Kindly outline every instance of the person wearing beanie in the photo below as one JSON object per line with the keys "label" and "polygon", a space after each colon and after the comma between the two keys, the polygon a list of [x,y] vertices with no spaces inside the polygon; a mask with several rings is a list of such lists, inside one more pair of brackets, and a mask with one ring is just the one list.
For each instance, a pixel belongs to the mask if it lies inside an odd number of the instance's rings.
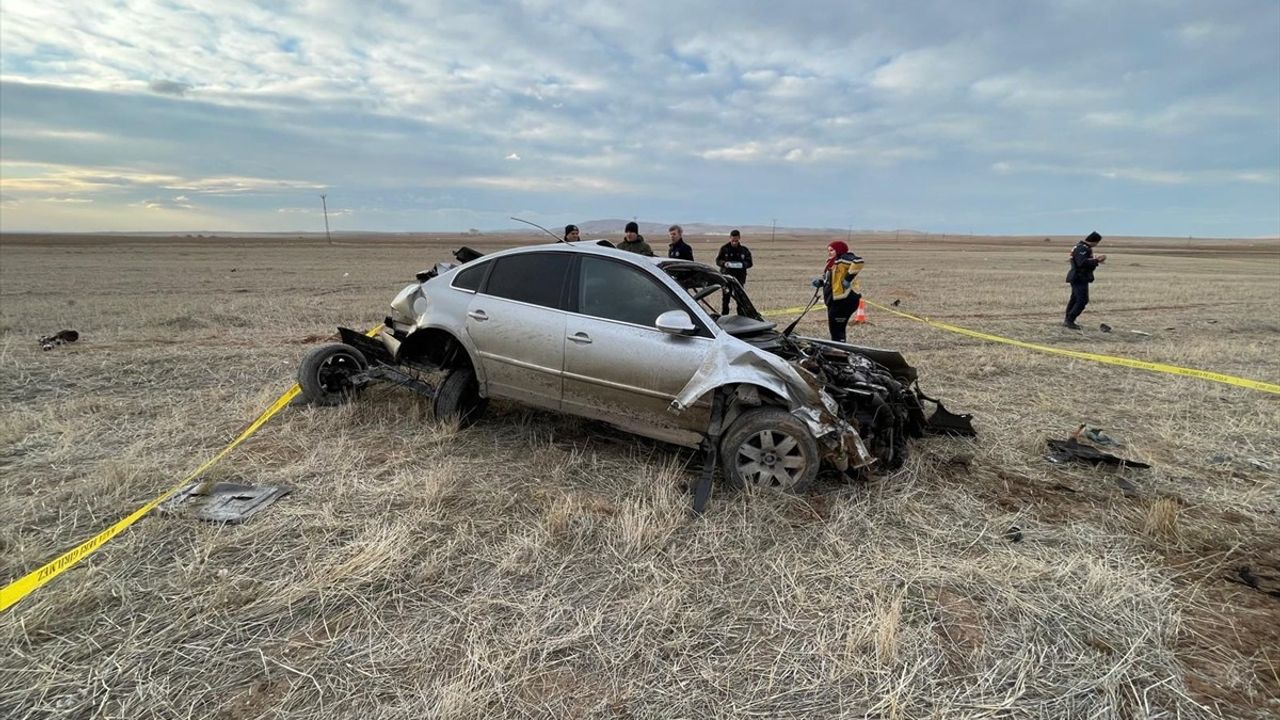
{"label": "person wearing beanie", "polygon": [[651,257],[655,256],[651,249],[639,233],[639,228],[637,222],[631,221],[626,224],[624,232],[624,240],[616,246],[617,248],[623,250]]}
{"label": "person wearing beanie", "polygon": [[1077,243],[1070,254],[1070,267],[1065,281],[1071,286],[1071,296],[1067,306],[1063,326],[1072,329],[1081,329],[1076,321],[1089,302],[1089,286],[1094,280],[1094,272],[1097,266],[1105,262],[1106,258],[1105,253],[1094,257],[1093,250],[1102,240],[1102,236],[1095,231]]}
{"label": "person wearing beanie", "polygon": [[[736,279],[745,288],[747,277],[747,270],[753,266],[753,262],[751,252],[746,246],[741,244],[741,234],[739,230],[735,229],[730,232],[729,241],[720,248],[715,261],[721,272]],[[729,293],[723,293],[722,308],[722,315],[729,315],[730,299]]]}
{"label": "person wearing beanie", "polygon": [[669,245],[668,257],[671,258],[693,261],[694,259],[692,248],[683,239],[683,233],[681,225],[672,225],[669,229],[669,233],[671,241]]}
{"label": "person wearing beanie", "polygon": [[828,313],[829,332],[833,341],[845,343],[847,335],[847,325],[851,317],[856,311],[861,298],[857,276],[864,266],[864,259],[849,250],[848,246],[843,240],[834,240],[828,244],[828,256],[822,277],[813,278],[812,285],[816,288],[821,288],[823,297]]}
{"label": "person wearing beanie", "polygon": [[580,240],[580,233],[579,229],[576,225],[570,224],[565,226],[563,239],[559,242],[575,242]]}

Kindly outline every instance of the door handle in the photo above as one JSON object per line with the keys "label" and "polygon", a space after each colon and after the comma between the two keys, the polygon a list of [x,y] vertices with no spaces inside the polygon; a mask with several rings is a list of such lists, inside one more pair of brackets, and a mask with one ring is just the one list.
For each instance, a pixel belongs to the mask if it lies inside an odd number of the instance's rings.
{"label": "door handle", "polygon": [[567,339],[574,342],[582,344],[588,344],[592,343],[591,338],[584,332],[579,332],[572,335],[567,336]]}
{"label": "door handle", "polygon": [[485,321],[488,319],[488,315],[482,310],[474,310],[468,311],[467,316],[477,321]]}

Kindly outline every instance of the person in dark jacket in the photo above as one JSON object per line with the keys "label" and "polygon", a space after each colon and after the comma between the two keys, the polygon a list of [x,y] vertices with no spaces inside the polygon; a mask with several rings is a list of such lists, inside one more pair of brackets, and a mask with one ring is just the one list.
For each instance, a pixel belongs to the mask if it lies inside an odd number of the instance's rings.
{"label": "person in dark jacket", "polygon": [[1089,301],[1089,286],[1094,280],[1094,269],[1106,260],[1106,254],[1094,256],[1093,250],[1103,237],[1095,231],[1077,243],[1070,255],[1070,268],[1065,281],[1071,285],[1072,292],[1066,311],[1063,326],[1072,329],[1081,329],[1075,321],[1084,310]]}
{"label": "person in dark jacket", "polygon": [[857,276],[864,266],[864,262],[861,257],[850,251],[846,243],[840,240],[835,240],[828,244],[828,257],[823,276],[812,280],[813,287],[822,289],[823,299],[828,311],[829,330],[833,341],[846,342],[848,321],[857,309],[861,298]]}
{"label": "person in dark jacket", "polygon": [[[730,232],[729,242],[720,247],[715,262],[717,266],[723,274],[733,277],[745,287],[747,276],[747,270],[751,268],[753,264],[751,252],[747,247],[741,244],[741,234],[739,230],[735,229]],[[728,293],[723,293],[722,314],[727,316],[730,306],[730,297]]]}
{"label": "person in dark jacket", "polygon": [[626,224],[624,232],[624,240],[616,246],[618,249],[639,254],[645,256],[654,257],[654,253],[638,232],[639,228],[637,223],[633,221]]}
{"label": "person in dark jacket", "polygon": [[673,258],[692,261],[694,258],[691,246],[683,240],[683,233],[681,225],[672,225],[669,229],[671,243],[669,244],[668,257]]}

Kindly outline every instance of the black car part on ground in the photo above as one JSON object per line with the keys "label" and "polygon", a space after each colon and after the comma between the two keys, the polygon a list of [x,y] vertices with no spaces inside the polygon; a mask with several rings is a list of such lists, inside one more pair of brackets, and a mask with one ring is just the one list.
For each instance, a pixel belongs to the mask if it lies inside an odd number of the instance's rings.
{"label": "black car part on ground", "polygon": [[1052,462],[1060,463],[1070,461],[1077,461],[1097,465],[1102,464],[1143,469],[1151,468],[1149,464],[1116,456],[1103,452],[1092,446],[1078,442],[1074,437],[1070,437],[1065,440],[1048,439],[1047,444],[1051,451],[1047,458]]}

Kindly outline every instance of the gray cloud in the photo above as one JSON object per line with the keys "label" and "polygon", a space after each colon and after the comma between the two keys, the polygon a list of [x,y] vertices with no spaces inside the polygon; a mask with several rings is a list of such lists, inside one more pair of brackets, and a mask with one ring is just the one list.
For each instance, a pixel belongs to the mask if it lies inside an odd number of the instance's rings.
{"label": "gray cloud", "polygon": [[155,93],[164,95],[183,96],[192,89],[192,85],[188,83],[157,79],[148,83],[148,89]]}

